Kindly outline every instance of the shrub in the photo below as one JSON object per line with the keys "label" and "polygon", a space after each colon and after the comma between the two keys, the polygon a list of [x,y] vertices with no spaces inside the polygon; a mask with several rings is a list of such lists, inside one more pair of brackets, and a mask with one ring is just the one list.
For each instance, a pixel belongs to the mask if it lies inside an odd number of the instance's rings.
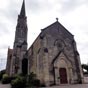
{"label": "shrub", "polygon": [[28,76],[28,86],[31,86],[29,87],[33,86],[33,82],[36,76],[32,71]]}
{"label": "shrub", "polygon": [[1,70],[3,71],[0,71],[0,79],[1,81],[4,73],[5,75],[5,70]]}
{"label": "shrub", "polygon": [[42,83],[40,86],[42,87],[46,87],[45,84]]}
{"label": "shrub", "polygon": [[12,80],[11,84],[12,88],[24,88],[26,85],[26,81],[25,77],[18,76],[15,80]]}
{"label": "shrub", "polygon": [[35,74],[32,72],[31,72],[28,77],[28,83],[29,87],[34,87],[32,86],[37,87],[41,86],[40,85],[40,80],[36,79],[36,74]]}
{"label": "shrub", "polygon": [[34,80],[33,81],[33,86],[39,87],[40,85],[40,80],[36,79]]}
{"label": "shrub", "polygon": [[3,84],[7,84],[11,82],[11,77],[10,77],[6,74],[4,74],[2,78],[2,82]]}

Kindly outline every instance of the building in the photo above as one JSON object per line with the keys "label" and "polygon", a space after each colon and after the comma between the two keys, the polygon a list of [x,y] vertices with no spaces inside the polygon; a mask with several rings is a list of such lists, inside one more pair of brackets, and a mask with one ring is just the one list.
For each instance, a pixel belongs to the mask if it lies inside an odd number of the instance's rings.
{"label": "building", "polygon": [[[9,65],[10,68],[9,69],[7,69],[7,73],[9,72],[9,75],[12,75],[17,73],[21,73],[23,71],[19,68],[23,68],[21,67],[22,65],[22,63],[21,63],[27,50],[27,30],[28,32],[27,23],[27,19],[25,11],[25,4],[24,0],[22,6],[21,11],[19,16],[18,14],[18,19],[16,28],[15,37],[14,43],[13,50],[8,49],[8,53],[7,62],[7,64],[8,62],[7,67],[8,68],[8,65],[9,63],[10,67]],[[10,55],[11,57],[12,58],[9,57]],[[11,52],[12,51],[14,52]]]}
{"label": "building", "polygon": [[25,9],[25,3],[24,0],[22,6],[21,11],[19,16],[18,14],[18,20],[16,28],[14,45],[13,47],[13,51],[12,49],[8,49],[7,65],[7,69],[6,70],[9,75],[19,74],[21,73],[25,74],[29,74],[30,72],[34,72],[37,76],[41,83],[46,85],[47,86],[55,84],[55,85],[62,84],[69,84],[80,83],[78,82],[83,83],[83,75],[81,67],[80,56],[77,50],[76,43],[76,42],[73,35],[61,24],[59,23],[57,18],[57,21],[45,28],[41,30],[41,32],[34,42],[33,43],[29,49],[27,49],[27,29],[28,31],[27,24],[27,19]]}

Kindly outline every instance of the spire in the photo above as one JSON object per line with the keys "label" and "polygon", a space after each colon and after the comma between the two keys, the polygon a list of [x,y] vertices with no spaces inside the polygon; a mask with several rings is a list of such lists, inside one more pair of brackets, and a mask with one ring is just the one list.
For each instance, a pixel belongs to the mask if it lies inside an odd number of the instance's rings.
{"label": "spire", "polygon": [[21,9],[20,16],[26,17],[24,16],[26,16],[25,9],[25,0],[23,0],[23,3]]}

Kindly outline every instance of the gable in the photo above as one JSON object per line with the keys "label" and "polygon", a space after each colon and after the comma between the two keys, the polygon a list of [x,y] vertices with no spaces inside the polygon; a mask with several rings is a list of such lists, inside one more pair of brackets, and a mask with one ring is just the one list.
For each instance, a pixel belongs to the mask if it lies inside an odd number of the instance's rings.
{"label": "gable", "polygon": [[57,21],[56,22],[47,27],[43,29],[42,30],[41,34],[45,35],[49,35],[56,39],[57,38],[62,38],[63,39],[68,38],[72,40],[73,39],[73,35],[61,24]]}
{"label": "gable", "polygon": [[[32,45],[34,45],[34,43],[39,39],[43,39],[46,35],[48,40],[46,41],[50,43],[51,40],[51,45],[53,41],[53,44],[55,40],[58,39],[64,40],[64,39],[68,38],[72,40],[73,40],[73,35],[61,24],[57,21],[47,27],[43,29],[42,30],[41,32],[35,40]],[[50,44],[49,43],[49,45],[50,45]]]}
{"label": "gable", "polygon": [[59,59],[60,57],[60,59],[63,58],[64,58],[72,64],[72,62],[63,51],[60,51],[53,60],[51,64],[52,64],[56,63],[54,62],[58,60],[56,59]]}

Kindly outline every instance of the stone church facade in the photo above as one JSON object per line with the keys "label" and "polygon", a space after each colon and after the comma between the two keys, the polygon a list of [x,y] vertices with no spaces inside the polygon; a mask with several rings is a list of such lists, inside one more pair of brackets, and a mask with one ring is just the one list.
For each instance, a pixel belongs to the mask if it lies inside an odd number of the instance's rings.
{"label": "stone church facade", "polygon": [[45,28],[41,30],[41,32],[34,42],[33,43],[29,49],[27,49],[27,29],[28,31],[27,24],[27,19],[25,11],[25,4],[24,0],[22,6],[21,11],[19,16],[18,14],[18,20],[16,28],[15,37],[15,39],[13,49],[8,49],[7,62],[6,70],[7,74],[11,75],[23,73],[24,74],[28,74],[31,72],[35,73],[37,77],[40,81],[41,83],[46,85],[47,86],[55,84],[55,85],[62,84],[70,84],[79,83],[79,82],[83,83],[83,76],[80,59],[80,55],[79,54],[76,46],[76,42],[73,35],[61,24],[57,21]]}

